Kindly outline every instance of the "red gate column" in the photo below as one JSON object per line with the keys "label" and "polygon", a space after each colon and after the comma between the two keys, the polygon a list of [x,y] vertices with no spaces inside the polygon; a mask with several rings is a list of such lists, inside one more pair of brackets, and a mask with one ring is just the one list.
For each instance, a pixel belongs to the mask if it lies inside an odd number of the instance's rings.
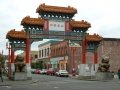
{"label": "red gate column", "polygon": [[82,64],[85,64],[86,62],[86,41],[84,40],[82,44]]}
{"label": "red gate column", "polygon": [[98,59],[97,50],[95,50],[94,55],[94,64],[97,64],[98,62],[97,57]]}
{"label": "red gate column", "polygon": [[14,77],[15,70],[15,66],[14,62],[15,60],[14,55],[14,51],[13,42],[11,45],[11,70],[10,71],[11,75],[10,76],[12,80]]}
{"label": "red gate column", "polygon": [[26,38],[26,49],[25,47],[26,51],[25,49],[26,53],[26,67],[27,75],[27,79],[31,79],[32,78],[31,75],[31,71],[30,58],[30,39],[28,38]]}
{"label": "red gate column", "polygon": [[14,63],[14,49],[12,47],[11,52],[11,63]]}
{"label": "red gate column", "polygon": [[84,39],[82,43],[82,59],[80,67],[79,71],[80,69],[79,75],[81,76],[85,76],[86,74],[86,40]]}
{"label": "red gate column", "polygon": [[98,66],[98,57],[97,50],[95,50],[94,53],[94,70],[96,73]]}
{"label": "red gate column", "polygon": [[28,37],[26,40],[26,64],[29,63],[30,63],[30,42]]}

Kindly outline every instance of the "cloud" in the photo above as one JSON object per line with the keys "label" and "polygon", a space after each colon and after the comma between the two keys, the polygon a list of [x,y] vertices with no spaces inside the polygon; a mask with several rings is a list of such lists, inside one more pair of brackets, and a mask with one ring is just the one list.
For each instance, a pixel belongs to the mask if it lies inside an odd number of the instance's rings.
{"label": "cloud", "polygon": [[[21,24],[20,26],[21,19],[28,15],[29,15],[32,17],[38,17],[38,15],[36,12],[37,7],[41,4],[44,3],[47,5],[64,6],[72,6],[76,8],[78,12],[73,19],[81,21],[82,19],[87,21],[90,22],[92,27],[87,31],[92,34],[95,33],[97,33],[101,35],[102,36],[106,37],[119,38],[120,36],[120,30],[119,32],[120,26],[120,4],[119,6],[120,1],[118,0],[1,0],[0,5],[0,27],[1,31],[0,36],[0,42],[4,44],[0,44],[0,52],[2,49],[6,52],[4,53],[7,53],[5,45],[7,41],[5,38],[8,31],[14,28],[17,30],[21,30],[22,28]],[[35,48],[35,47],[37,48],[36,44],[35,46],[34,44],[32,48],[36,49]]]}
{"label": "cloud", "polygon": [[104,16],[94,22],[93,23],[91,32],[94,33],[94,32],[100,34],[104,37],[108,37],[112,38],[110,37],[115,38],[119,38],[120,36],[120,30],[119,32],[120,28],[120,20],[119,22],[120,18],[119,15],[120,17],[120,12],[115,12],[113,13],[109,14],[111,13],[107,14],[109,13],[105,14],[104,15]]}

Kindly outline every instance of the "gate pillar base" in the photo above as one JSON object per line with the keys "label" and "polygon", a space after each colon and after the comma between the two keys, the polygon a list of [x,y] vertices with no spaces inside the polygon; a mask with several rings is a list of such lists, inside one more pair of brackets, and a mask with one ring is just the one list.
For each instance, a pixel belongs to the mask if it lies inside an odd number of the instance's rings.
{"label": "gate pillar base", "polygon": [[95,74],[97,70],[98,66],[97,64],[80,64],[79,68],[79,72],[78,79],[95,79]]}
{"label": "gate pillar base", "polygon": [[113,76],[111,72],[97,72],[95,76],[96,76],[96,80],[112,80],[113,78]]}
{"label": "gate pillar base", "polygon": [[26,72],[15,72],[14,80],[19,80],[17,81],[23,80],[27,80],[27,79],[26,75],[27,76]]}
{"label": "gate pillar base", "polygon": [[27,79],[30,80],[32,79],[31,68],[31,67],[30,63],[26,63],[26,67]]}
{"label": "gate pillar base", "polygon": [[9,72],[8,75],[9,73],[9,78],[12,80],[14,80],[15,68],[15,64],[13,63],[10,64]]}

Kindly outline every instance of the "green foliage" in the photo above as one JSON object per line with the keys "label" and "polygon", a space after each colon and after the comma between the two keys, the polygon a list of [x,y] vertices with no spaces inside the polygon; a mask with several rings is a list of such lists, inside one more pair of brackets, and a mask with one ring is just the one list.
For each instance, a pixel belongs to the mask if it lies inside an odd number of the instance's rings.
{"label": "green foliage", "polygon": [[41,62],[37,62],[35,63],[31,63],[31,68],[36,69],[42,69],[42,63]]}
{"label": "green foliage", "polygon": [[1,54],[0,55],[0,63],[2,66],[3,68],[5,61],[4,56]]}

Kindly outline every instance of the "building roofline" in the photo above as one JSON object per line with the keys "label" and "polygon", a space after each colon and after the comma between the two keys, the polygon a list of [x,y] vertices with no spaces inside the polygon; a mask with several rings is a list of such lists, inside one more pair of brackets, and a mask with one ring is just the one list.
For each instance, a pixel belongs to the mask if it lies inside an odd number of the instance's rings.
{"label": "building roofline", "polygon": [[109,40],[113,41],[117,40],[120,41],[120,38],[110,38],[104,37],[103,40]]}
{"label": "building roofline", "polygon": [[61,41],[55,40],[50,40],[48,41],[47,41],[38,45],[38,47],[43,46],[50,43],[56,43]]}

